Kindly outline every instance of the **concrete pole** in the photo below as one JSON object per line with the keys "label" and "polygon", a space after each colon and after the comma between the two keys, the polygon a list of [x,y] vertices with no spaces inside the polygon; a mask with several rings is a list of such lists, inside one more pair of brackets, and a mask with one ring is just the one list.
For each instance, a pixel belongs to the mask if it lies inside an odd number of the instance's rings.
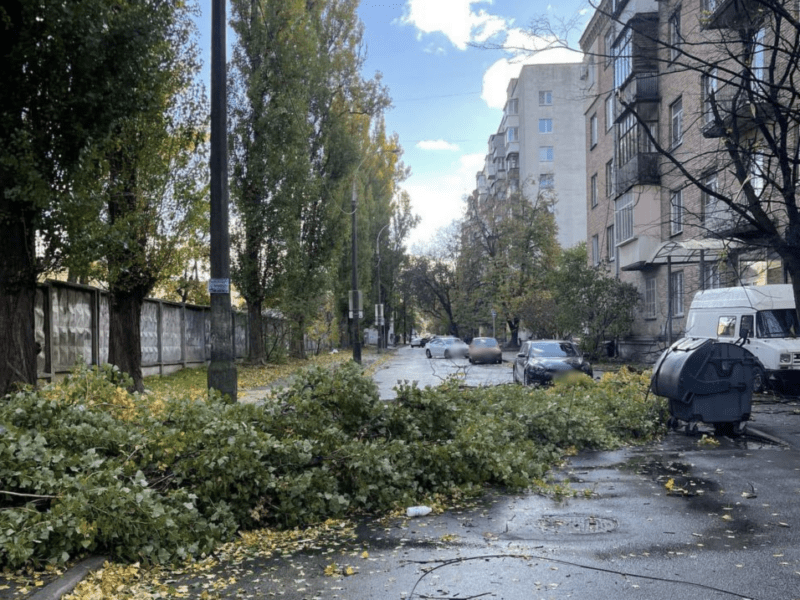
{"label": "concrete pole", "polygon": [[361,364],[361,345],[359,325],[359,318],[358,307],[355,301],[358,296],[357,252],[357,205],[356,176],[354,173],[353,177],[351,203],[352,217],[352,231],[351,284],[354,302],[352,321],[353,353],[353,360],[357,363]]}
{"label": "concrete pole", "polygon": [[228,218],[227,121],[226,81],[226,0],[212,0],[211,124],[210,173],[210,271],[209,291],[211,298],[211,360],[208,370],[208,387],[218,390],[233,402],[237,402],[237,375],[233,350],[233,332],[230,291],[230,271]]}

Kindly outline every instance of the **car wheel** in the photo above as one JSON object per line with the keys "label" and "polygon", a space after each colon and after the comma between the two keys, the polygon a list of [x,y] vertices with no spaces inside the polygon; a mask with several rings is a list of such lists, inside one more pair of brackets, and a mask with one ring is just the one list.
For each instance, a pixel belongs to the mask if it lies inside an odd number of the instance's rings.
{"label": "car wheel", "polygon": [[445,350],[444,354],[444,358],[446,359],[450,359],[450,354],[449,350]]}
{"label": "car wheel", "polygon": [[432,358],[432,355],[430,349],[426,350],[426,355],[428,359]]}

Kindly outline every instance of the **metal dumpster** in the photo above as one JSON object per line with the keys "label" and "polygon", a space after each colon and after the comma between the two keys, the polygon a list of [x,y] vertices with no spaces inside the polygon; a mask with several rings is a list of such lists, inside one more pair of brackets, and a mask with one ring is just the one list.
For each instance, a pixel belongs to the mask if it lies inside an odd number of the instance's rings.
{"label": "metal dumpster", "polygon": [[742,429],[742,424],[750,419],[754,374],[758,364],[756,357],[748,350],[739,345],[707,339],[684,338],[679,340],[663,353],[655,365],[651,381],[651,389],[655,394],[668,398],[673,425],[677,425],[677,420],[685,421],[689,431],[689,424],[700,421],[714,426],[716,433],[732,433]]}

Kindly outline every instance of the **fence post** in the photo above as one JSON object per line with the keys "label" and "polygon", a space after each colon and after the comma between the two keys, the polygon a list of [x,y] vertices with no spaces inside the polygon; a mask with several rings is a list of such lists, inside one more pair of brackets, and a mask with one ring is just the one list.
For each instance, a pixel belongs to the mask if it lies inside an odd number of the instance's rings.
{"label": "fence post", "polygon": [[186,304],[184,300],[181,305],[180,320],[180,335],[181,357],[182,367],[187,369],[187,339],[186,330],[187,326],[186,311]]}
{"label": "fence post", "polygon": [[163,302],[159,300],[157,303],[157,359],[159,367],[159,375],[163,377],[164,373],[163,348],[164,341],[163,338]]}

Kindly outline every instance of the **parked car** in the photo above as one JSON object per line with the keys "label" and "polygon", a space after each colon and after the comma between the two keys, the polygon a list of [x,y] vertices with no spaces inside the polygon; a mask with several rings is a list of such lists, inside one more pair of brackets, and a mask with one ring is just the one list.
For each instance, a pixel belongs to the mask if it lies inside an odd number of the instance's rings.
{"label": "parked car", "polygon": [[534,340],[524,342],[515,360],[513,367],[513,381],[528,385],[549,385],[555,378],[570,372],[581,372],[591,377],[593,373],[592,365],[584,358],[577,345],[573,342],[560,340]]}
{"label": "parked car", "polygon": [[422,348],[430,340],[425,337],[416,336],[411,338],[410,347],[418,347]]}
{"label": "parked car", "polygon": [[475,337],[469,345],[469,352],[468,357],[470,363],[493,363],[498,364],[502,363],[502,351],[496,339],[491,337]]}
{"label": "parked car", "polygon": [[426,344],[426,356],[429,358],[439,357],[446,358],[462,358],[467,356],[469,348],[461,339],[454,337],[435,337]]}

